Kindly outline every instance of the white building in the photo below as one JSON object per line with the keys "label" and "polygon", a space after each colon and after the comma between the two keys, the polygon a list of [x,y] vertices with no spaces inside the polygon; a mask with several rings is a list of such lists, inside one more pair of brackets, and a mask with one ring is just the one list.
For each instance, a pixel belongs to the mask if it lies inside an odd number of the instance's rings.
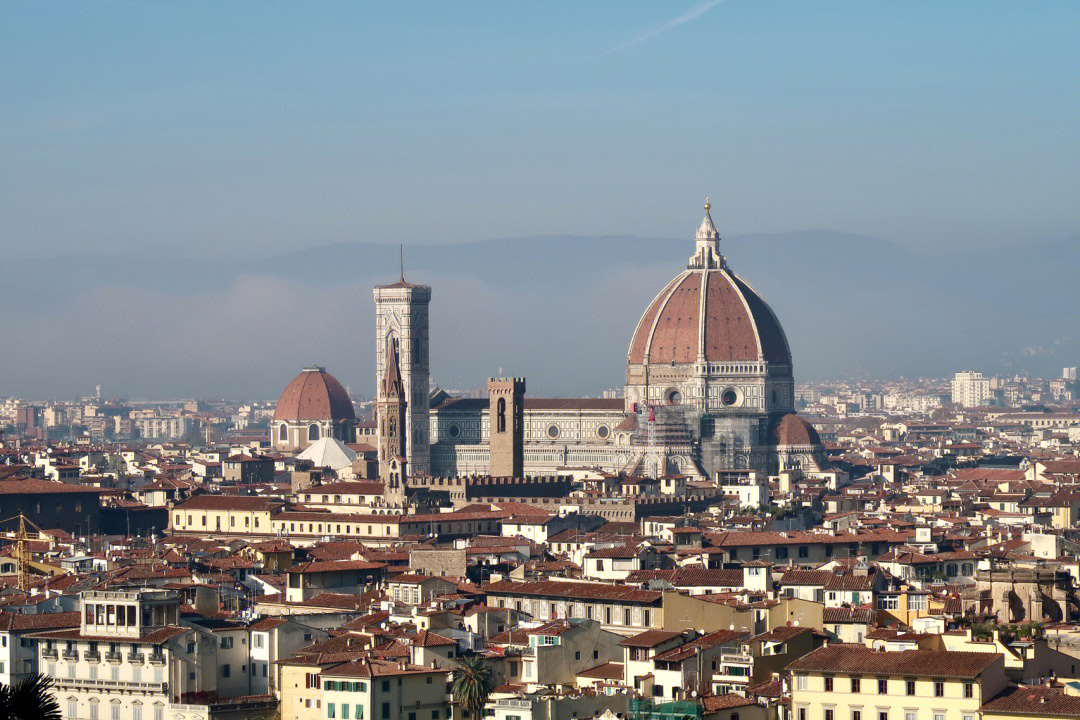
{"label": "white building", "polygon": [[989,379],[984,377],[981,372],[968,370],[956,373],[952,381],[952,404],[964,407],[977,407],[986,405],[991,396]]}

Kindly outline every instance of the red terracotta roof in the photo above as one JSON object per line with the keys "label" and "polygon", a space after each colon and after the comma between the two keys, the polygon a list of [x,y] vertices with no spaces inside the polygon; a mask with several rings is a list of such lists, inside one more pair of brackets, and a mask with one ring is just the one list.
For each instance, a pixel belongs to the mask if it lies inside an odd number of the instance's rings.
{"label": "red terracotta roof", "polygon": [[292,380],[281,395],[275,410],[274,421],[288,421],[355,420],[355,415],[351,401],[345,389],[338,380],[321,368],[306,368]]}
{"label": "red terracotta roof", "polygon": [[787,670],[796,671],[827,672],[869,674],[894,674],[956,678],[974,678],[995,662],[1002,658],[1001,654],[994,653],[926,650],[913,650],[882,652],[859,645],[847,645],[839,644],[820,648],[790,664]]}
{"label": "red terracotta roof", "polygon": [[[687,270],[678,276],[652,301],[639,322],[629,348],[628,364],[693,363],[701,353],[711,362],[748,361],[764,360],[776,364],[790,364],[791,360],[786,338],[776,316],[756,292],[740,278],[725,268],[705,270]],[[703,285],[704,289],[704,323],[701,317]]]}
{"label": "red terracotta roof", "polygon": [[980,709],[980,713],[995,713],[1025,715],[1037,717],[1052,716],[1063,716],[1076,717],[1080,716],[1080,696],[1066,695],[1062,688],[1049,688],[1041,686],[1017,686],[1008,688],[986,703]]}
{"label": "red terracotta roof", "polygon": [[793,413],[789,413],[783,416],[781,420],[772,428],[772,438],[775,445],[784,446],[821,445],[821,440],[819,435],[812,425],[806,420]]}

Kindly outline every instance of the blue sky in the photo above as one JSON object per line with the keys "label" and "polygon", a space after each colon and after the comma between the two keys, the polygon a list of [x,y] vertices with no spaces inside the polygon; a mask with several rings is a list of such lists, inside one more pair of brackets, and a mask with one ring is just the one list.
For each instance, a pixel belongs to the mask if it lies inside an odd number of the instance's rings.
{"label": "blue sky", "polygon": [[773,2],[734,0],[712,3],[304,3],[113,0],[5,2],[0,3],[0,247],[11,255],[61,255],[132,251],[222,255],[263,254],[340,242],[453,243],[488,238],[561,234],[684,237],[695,227],[705,193],[724,235],[821,229],[876,236],[925,254],[947,247],[992,248],[1077,235],[1080,226],[1080,4],[1045,2]]}

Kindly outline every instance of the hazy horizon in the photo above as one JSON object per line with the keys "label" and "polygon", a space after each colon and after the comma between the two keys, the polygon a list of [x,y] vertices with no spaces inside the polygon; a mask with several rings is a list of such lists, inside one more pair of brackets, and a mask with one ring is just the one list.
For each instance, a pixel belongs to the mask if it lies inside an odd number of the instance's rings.
{"label": "hazy horizon", "polygon": [[[433,286],[433,377],[447,386],[472,387],[500,366],[529,376],[532,394],[592,394],[619,385],[632,326],[647,302],[685,262],[706,194],[729,257],[775,308],[791,340],[797,381],[861,376],[941,375],[963,366],[1045,373],[1080,356],[1075,288],[1080,227],[1080,4],[1008,2],[832,2],[808,4],[708,0],[682,3],[402,4],[120,1],[4,3],[0,42],[0,248],[2,252],[0,394],[66,397],[90,393],[97,382],[126,396],[273,397],[303,365],[317,358],[357,394],[371,394],[371,284],[395,276],[398,243],[406,245],[406,270]],[[500,285],[477,248],[498,248],[528,264],[516,295]]]}

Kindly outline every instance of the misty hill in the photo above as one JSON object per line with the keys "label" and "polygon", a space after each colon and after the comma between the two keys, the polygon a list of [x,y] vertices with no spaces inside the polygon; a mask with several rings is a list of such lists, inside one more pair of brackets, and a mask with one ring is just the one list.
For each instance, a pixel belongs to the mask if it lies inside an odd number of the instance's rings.
{"label": "misty hill", "polygon": [[[398,246],[351,244],[252,259],[103,257],[26,260],[4,265],[0,299],[8,342],[0,350],[0,394],[67,395],[86,392],[98,381],[119,395],[274,397],[300,367],[317,359],[359,395],[369,394],[374,383],[371,285],[398,279]],[[1080,359],[1076,278],[1080,276],[1080,242],[1074,240],[1028,246],[1020,250],[916,256],[882,240],[823,231],[745,236],[720,243],[731,267],[761,292],[782,320],[793,350],[797,380],[856,376],[941,375],[975,365],[989,372],[1017,369],[1045,372]],[[434,379],[448,387],[475,387],[500,370],[529,377],[532,394],[592,393],[620,384],[627,344],[641,311],[692,254],[692,239],[538,237],[447,246],[405,247],[406,278],[432,285],[432,359]]]}

